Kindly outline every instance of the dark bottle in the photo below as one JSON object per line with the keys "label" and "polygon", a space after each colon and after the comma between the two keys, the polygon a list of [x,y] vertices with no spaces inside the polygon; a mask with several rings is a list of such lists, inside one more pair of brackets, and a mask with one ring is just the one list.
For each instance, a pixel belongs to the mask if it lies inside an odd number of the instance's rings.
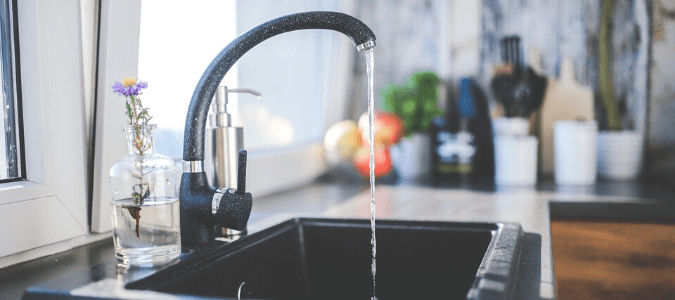
{"label": "dark bottle", "polygon": [[450,100],[445,116],[437,118],[432,121],[430,131],[432,138],[432,168],[436,178],[453,180],[458,179],[479,179],[483,178],[490,179],[494,177],[494,163],[491,127],[486,99],[479,87],[475,85],[472,79],[461,79],[460,84],[460,94],[456,101]]}

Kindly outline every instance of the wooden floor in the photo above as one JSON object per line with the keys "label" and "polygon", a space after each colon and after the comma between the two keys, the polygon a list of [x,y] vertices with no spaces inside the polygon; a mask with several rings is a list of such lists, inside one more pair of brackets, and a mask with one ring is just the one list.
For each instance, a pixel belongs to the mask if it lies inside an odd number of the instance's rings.
{"label": "wooden floor", "polygon": [[620,222],[563,220],[553,219],[551,225],[554,262],[559,300],[588,299],[675,299],[675,224],[656,224]]}

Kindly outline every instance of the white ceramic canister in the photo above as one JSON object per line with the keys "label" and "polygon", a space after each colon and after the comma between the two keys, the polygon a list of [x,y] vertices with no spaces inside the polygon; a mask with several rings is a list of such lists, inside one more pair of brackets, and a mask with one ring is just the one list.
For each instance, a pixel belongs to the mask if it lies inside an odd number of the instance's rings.
{"label": "white ceramic canister", "polygon": [[597,175],[597,133],[598,131],[597,122],[593,121],[558,121],[554,123],[554,158],[555,172],[554,174],[556,183],[562,185],[590,185],[595,184]]}
{"label": "white ceramic canister", "polygon": [[507,118],[505,117],[500,117],[492,119],[493,135],[497,136],[501,135],[506,136],[524,136],[529,134],[529,122],[527,119],[520,117]]}
{"label": "white ceramic canister", "polygon": [[498,135],[495,138],[495,182],[497,185],[516,186],[532,186],[536,184],[537,180],[537,151],[538,142],[536,138],[532,136],[520,136]]}

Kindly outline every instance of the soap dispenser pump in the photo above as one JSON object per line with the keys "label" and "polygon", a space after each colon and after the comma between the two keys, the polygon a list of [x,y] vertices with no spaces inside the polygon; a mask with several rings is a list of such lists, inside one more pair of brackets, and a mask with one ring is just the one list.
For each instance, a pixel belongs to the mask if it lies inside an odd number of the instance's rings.
{"label": "soap dispenser pump", "polygon": [[[215,96],[215,101],[212,102],[212,111],[209,117],[209,125],[206,131],[205,164],[207,177],[214,187],[225,189],[236,189],[238,185],[238,169],[237,164],[239,151],[244,149],[244,143],[243,128],[239,127],[233,126],[232,117],[227,111],[228,97],[228,93],[249,93],[255,95],[259,98],[261,93],[251,89],[229,89],[225,86],[219,86]],[[242,232],[216,226],[216,236],[223,236],[231,238],[240,234]]]}

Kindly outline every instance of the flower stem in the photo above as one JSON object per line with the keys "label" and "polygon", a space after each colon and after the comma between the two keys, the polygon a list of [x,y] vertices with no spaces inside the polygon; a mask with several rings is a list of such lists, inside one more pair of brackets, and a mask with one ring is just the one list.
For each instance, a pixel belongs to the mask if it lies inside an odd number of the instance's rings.
{"label": "flower stem", "polygon": [[[138,81],[137,78],[123,78],[122,83],[116,82],[112,87],[114,92],[126,97],[126,114],[129,118],[129,125],[133,126],[132,132],[134,138],[130,141],[137,150],[140,157],[136,166],[140,174],[138,187],[140,191],[136,191],[136,184],[134,187],[131,195],[135,206],[131,206],[125,207],[136,221],[136,235],[140,238],[139,228],[140,222],[140,213],[144,200],[150,196],[150,185],[144,189],[144,184],[143,163],[145,151],[149,143],[144,143],[148,138],[145,130],[141,133],[141,124],[146,126],[149,119],[148,109],[143,108],[140,99],[136,97],[141,94],[141,91],[147,87],[147,82]],[[131,176],[136,177],[134,171]]]}

